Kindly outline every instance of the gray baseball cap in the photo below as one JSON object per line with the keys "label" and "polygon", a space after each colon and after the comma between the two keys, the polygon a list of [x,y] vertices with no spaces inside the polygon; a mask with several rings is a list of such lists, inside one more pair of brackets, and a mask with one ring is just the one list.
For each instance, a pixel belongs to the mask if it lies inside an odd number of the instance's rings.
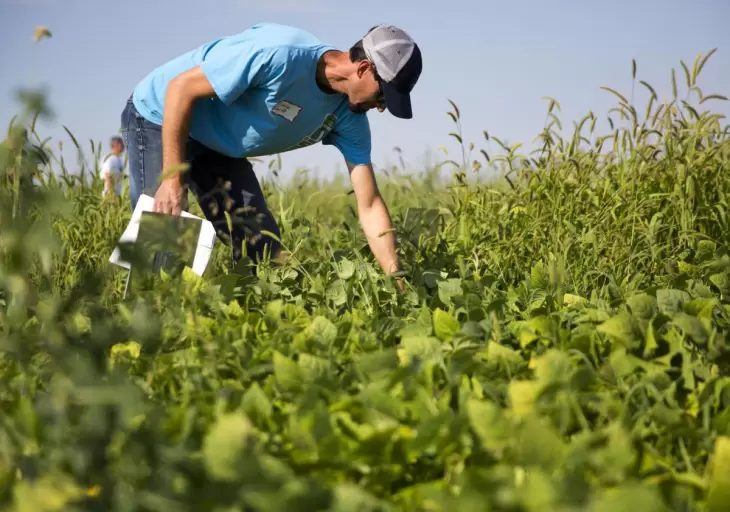
{"label": "gray baseball cap", "polygon": [[422,58],[420,49],[414,41],[403,29],[390,25],[380,25],[364,36],[362,41],[364,50],[382,84],[385,99],[386,107],[394,116],[404,119],[409,119],[413,117],[411,99],[411,93],[422,72]]}

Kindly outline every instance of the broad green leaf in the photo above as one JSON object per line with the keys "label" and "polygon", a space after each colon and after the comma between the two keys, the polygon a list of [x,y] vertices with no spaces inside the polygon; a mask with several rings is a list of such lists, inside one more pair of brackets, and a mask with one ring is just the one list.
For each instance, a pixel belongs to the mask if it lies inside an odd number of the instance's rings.
{"label": "broad green leaf", "polygon": [[566,306],[577,306],[586,304],[587,300],[583,297],[573,294],[567,293],[563,295],[563,304]]}
{"label": "broad green leaf", "polygon": [[556,383],[567,384],[574,370],[574,368],[569,358],[565,353],[558,350],[552,349],[542,355],[533,358],[531,364],[534,369],[535,377],[542,388]]}
{"label": "broad green leaf", "polygon": [[650,320],[657,313],[658,309],[657,299],[645,293],[641,293],[628,298],[627,302],[632,314],[639,318],[646,320]]}
{"label": "broad green leaf", "polygon": [[698,317],[689,315],[683,312],[678,312],[672,320],[672,323],[680,328],[684,333],[692,338],[694,342],[703,345],[707,343],[709,335],[702,320]]}
{"label": "broad green leaf", "polygon": [[690,300],[690,295],[685,291],[673,289],[659,289],[656,293],[658,307],[660,311],[670,317],[682,311],[684,303]]}
{"label": "broad green leaf", "polygon": [[519,429],[516,440],[516,455],[520,466],[531,469],[538,468],[550,471],[560,468],[567,452],[566,447],[558,434],[546,421],[533,416],[525,418]]}
{"label": "broad green leaf", "polygon": [[337,274],[340,279],[347,280],[351,278],[355,273],[355,266],[353,262],[347,259],[343,259],[337,263],[338,269]]}
{"label": "broad green leaf", "polygon": [[499,363],[507,368],[509,372],[513,373],[527,366],[527,362],[521,357],[519,353],[509,347],[493,342],[488,345],[486,352],[486,356],[489,361]]}
{"label": "broad green leaf", "polygon": [[697,251],[695,255],[695,261],[699,263],[707,261],[713,258],[715,254],[716,250],[716,245],[713,241],[709,240],[700,240],[697,246]]}
{"label": "broad green leaf", "polygon": [[14,502],[13,512],[60,512],[68,509],[75,502],[85,494],[81,488],[69,477],[56,472],[44,475],[37,479],[31,479],[18,482],[14,488],[13,494]]}
{"label": "broad green leaf", "polygon": [[508,422],[503,415],[500,408],[492,402],[470,399],[467,404],[466,410],[471,428],[479,439],[482,445],[486,449],[498,456],[508,444],[512,433]]}
{"label": "broad green leaf", "polygon": [[376,377],[380,374],[388,374],[389,372],[397,370],[399,363],[398,356],[396,348],[390,348],[379,351],[368,353],[364,353],[357,358],[356,363],[359,369],[366,377]]}
{"label": "broad green leaf", "polygon": [[232,482],[239,478],[240,466],[245,463],[245,450],[250,444],[254,429],[253,425],[245,415],[238,413],[232,413],[220,416],[210,429],[203,442],[202,453],[206,470],[210,477],[216,480]]}
{"label": "broad green leaf", "polygon": [[254,382],[244,394],[241,405],[242,409],[251,420],[259,426],[263,426],[263,421],[267,419],[271,416],[273,408],[271,402],[257,382]]}
{"label": "broad green leaf", "polygon": [[516,323],[516,328],[519,329],[519,337],[520,345],[523,349],[527,347],[541,336],[550,336],[552,325],[549,317],[544,315],[537,316],[527,321]]}
{"label": "broad green leaf", "polygon": [[719,290],[722,295],[726,297],[730,294],[730,273],[726,271],[725,272],[717,273],[710,276],[709,279]]}
{"label": "broad green leaf", "polygon": [[460,330],[460,323],[448,313],[438,308],[436,308],[433,313],[434,332],[437,338],[443,341],[448,341]]}
{"label": "broad green leaf", "polygon": [[643,512],[670,512],[663,504],[659,491],[654,487],[633,484],[628,484],[612,489],[604,489],[594,498],[593,503],[588,509],[589,512],[611,512],[635,510]]}
{"label": "broad green leaf", "polygon": [[321,344],[322,346],[327,347],[331,346],[336,341],[337,335],[337,328],[328,318],[321,316],[316,316],[312,321],[305,331],[307,336],[311,339]]}
{"label": "broad green leaf", "polygon": [[518,417],[529,415],[532,412],[534,404],[539,395],[541,387],[539,383],[532,381],[515,381],[510,382],[508,390],[511,411]]}
{"label": "broad green leaf", "polygon": [[405,337],[401,342],[401,347],[398,351],[400,359],[402,363],[407,363],[411,361],[413,357],[417,357],[423,360],[442,360],[442,346],[440,340],[434,337],[426,336]]}
{"label": "broad green leaf", "polygon": [[451,304],[454,297],[462,296],[462,283],[461,279],[455,278],[451,278],[449,279],[438,281],[438,295],[441,302],[447,306]]}
{"label": "broad green leaf", "polygon": [[525,473],[524,480],[519,487],[519,498],[526,511],[533,512],[543,512],[547,510],[553,510],[557,503],[560,497],[560,492],[559,488],[551,479],[548,475],[549,473],[538,470],[530,470]]}
{"label": "broad green leaf", "polygon": [[714,308],[719,302],[713,298],[696,298],[686,303],[684,307],[685,312],[691,315],[709,320],[711,320]]}
{"label": "broad green leaf", "polygon": [[282,391],[294,391],[299,390],[304,380],[304,377],[300,368],[296,363],[277,351],[273,355],[273,359],[274,375],[276,379],[277,385]]}
{"label": "broad green leaf", "polygon": [[311,382],[320,379],[329,377],[331,374],[331,364],[328,360],[309,354],[304,353],[299,355],[298,361],[298,365],[301,370],[300,373],[305,379]]}
{"label": "broad green leaf", "polygon": [[623,378],[633,373],[638,369],[644,369],[645,365],[644,361],[626,352],[626,349],[622,347],[613,351],[610,356],[610,361],[611,367],[618,377]]}
{"label": "broad green leaf", "polygon": [[365,491],[357,485],[347,483],[336,485],[333,492],[333,502],[331,507],[327,512],[360,512],[368,510],[376,510],[384,512],[390,512],[395,510],[390,504]]}
{"label": "broad green leaf", "polygon": [[620,313],[599,325],[597,330],[607,335],[614,340],[620,342],[628,347],[635,347],[640,339],[640,335],[637,331],[634,319],[630,313],[626,311],[621,311]]}

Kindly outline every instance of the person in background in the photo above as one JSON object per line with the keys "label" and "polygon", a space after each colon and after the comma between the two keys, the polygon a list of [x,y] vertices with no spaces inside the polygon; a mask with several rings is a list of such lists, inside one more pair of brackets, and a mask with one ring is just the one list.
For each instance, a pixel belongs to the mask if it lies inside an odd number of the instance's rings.
{"label": "person in background", "polygon": [[123,170],[124,166],[124,162],[122,157],[125,147],[122,137],[115,135],[110,139],[111,152],[105,156],[101,163],[100,175],[104,181],[104,187],[102,196],[105,197],[113,193],[117,196],[121,196]]}

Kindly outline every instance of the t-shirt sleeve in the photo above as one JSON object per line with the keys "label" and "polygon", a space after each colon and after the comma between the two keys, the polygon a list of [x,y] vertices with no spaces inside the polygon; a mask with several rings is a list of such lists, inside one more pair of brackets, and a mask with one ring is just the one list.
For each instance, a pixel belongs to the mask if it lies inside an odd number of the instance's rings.
{"label": "t-shirt sleeve", "polygon": [[201,69],[210,82],[218,98],[226,105],[230,105],[248,88],[258,86],[268,82],[281,72],[285,64],[285,60],[281,58],[276,48],[262,47],[249,39],[222,39],[212,46],[207,52],[200,64]]}
{"label": "t-shirt sleeve", "polygon": [[346,161],[356,165],[366,165],[371,163],[371,135],[369,123],[367,116],[363,114],[355,114],[347,110],[345,115],[336,125],[334,130],[323,140],[323,144],[328,145],[333,145],[339,149]]}

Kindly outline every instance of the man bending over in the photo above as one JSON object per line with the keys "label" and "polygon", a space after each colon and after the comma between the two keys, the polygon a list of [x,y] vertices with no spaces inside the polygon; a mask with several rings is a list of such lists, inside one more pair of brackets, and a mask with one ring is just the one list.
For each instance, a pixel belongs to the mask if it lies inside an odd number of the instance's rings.
{"label": "man bending over", "polygon": [[[336,146],[346,161],[356,198],[359,220],[372,251],[386,274],[399,270],[390,214],[378,190],[371,162],[371,135],[366,113],[374,108],[407,120],[412,117],[410,94],[422,71],[420,47],[401,29],[388,25],[374,27],[347,52],[340,51],[301,29],[275,24],[258,24],[245,31],[207,43],[156,68],[136,86],[122,114],[122,131],[127,145],[132,209],[143,192],[154,196],[154,211],[177,215],[185,208],[188,188],[194,193],[206,217],[215,225],[219,238],[232,246],[233,264],[241,258],[243,242],[248,255],[258,263],[266,247],[273,258],[280,252],[279,243],[260,232],[264,229],[280,237],[280,230],[267,204],[248,158],[281,153],[319,143]],[[160,176],[188,164],[187,172],[174,172],[160,182]],[[223,211],[229,213],[234,227],[230,231]]]}

